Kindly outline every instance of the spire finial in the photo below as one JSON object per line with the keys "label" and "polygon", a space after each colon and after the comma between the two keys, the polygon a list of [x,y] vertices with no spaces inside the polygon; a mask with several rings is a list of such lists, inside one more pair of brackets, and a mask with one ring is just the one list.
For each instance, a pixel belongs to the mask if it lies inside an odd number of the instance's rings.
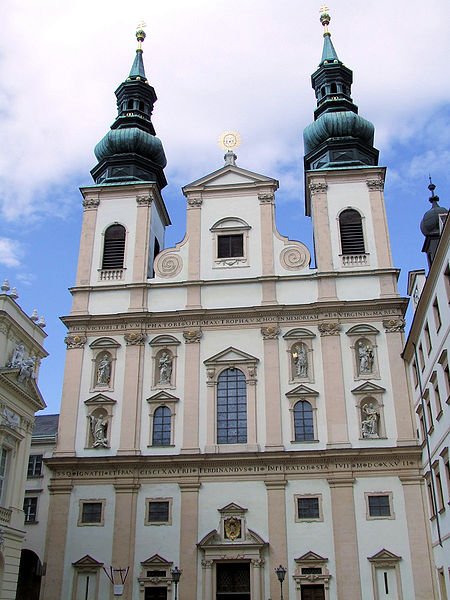
{"label": "spire finial", "polygon": [[331,18],[330,16],[328,7],[324,4],[320,9],[320,21],[322,24],[324,28],[324,35],[329,34],[328,26],[330,22]]}
{"label": "spire finial", "polygon": [[141,50],[142,52],[142,44],[145,39],[146,35],[144,28],[146,27],[146,23],[142,20],[137,26],[136,31],[136,37],[138,42],[138,46],[137,50]]}
{"label": "spire finial", "polygon": [[429,175],[429,179],[430,183],[429,182],[428,189],[429,189],[431,193],[431,197],[429,199],[430,203],[432,203],[432,204],[439,201],[439,196],[435,195],[434,191],[436,188],[435,184],[433,184],[431,177],[431,175]]}

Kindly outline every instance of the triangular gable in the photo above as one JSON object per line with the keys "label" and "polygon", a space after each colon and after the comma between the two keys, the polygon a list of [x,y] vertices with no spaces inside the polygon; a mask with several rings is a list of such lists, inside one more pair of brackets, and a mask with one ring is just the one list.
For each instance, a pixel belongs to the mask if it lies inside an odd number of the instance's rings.
{"label": "triangular gable", "polygon": [[302,563],[307,562],[326,562],[329,560],[328,559],[321,556],[312,551],[308,551],[308,552],[298,558],[295,559],[295,562],[299,563],[302,562]]}
{"label": "triangular gable", "polygon": [[155,554],[140,563],[143,567],[160,566],[164,566],[169,567],[174,563],[170,561],[169,561],[158,554]]}
{"label": "triangular gable", "polygon": [[383,387],[377,385],[371,382],[366,382],[355,388],[351,390],[353,394],[357,394],[382,393],[386,391]]}
{"label": "triangular gable", "polygon": [[94,567],[98,568],[102,567],[104,563],[98,561],[89,555],[86,555],[77,561],[72,563],[73,566],[78,568],[83,567]]}
{"label": "triangular gable", "polygon": [[113,399],[103,394],[99,393],[93,397],[86,400],[85,400],[84,404],[87,406],[96,405],[112,405],[116,403],[116,400]]}
{"label": "triangular gable", "polygon": [[233,347],[228,347],[228,348],[213,356],[205,360],[204,363],[205,365],[216,364],[230,364],[255,363],[259,362],[259,359],[251,355],[244,352]]}
{"label": "triangular gable", "polygon": [[183,193],[185,194],[191,191],[198,190],[198,188],[212,187],[215,186],[242,185],[269,184],[278,188],[278,181],[272,178],[232,165],[226,165],[220,169],[209,174],[183,187]]}
{"label": "triangular gable", "polygon": [[397,562],[401,560],[401,556],[398,556],[390,551],[389,551],[384,548],[380,551],[367,559],[370,561],[384,561]]}
{"label": "triangular gable", "polygon": [[176,397],[169,393],[165,391],[160,391],[147,399],[147,402],[151,403],[172,402],[178,402],[179,398]]}
{"label": "triangular gable", "polygon": [[36,383],[35,379],[31,378],[21,383],[18,380],[18,376],[20,369],[16,368],[13,369],[9,368],[0,369],[0,384],[2,383],[10,389],[17,396],[23,398],[32,404],[35,411],[46,408],[46,405],[41,393]]}
{"label": "triangular gable", "polygon": [[228,504],[224,507],[218,510],[221,514],[225,513],[229,514],[230,513],[240,513],[247,512],[248,509],[240,506],[233,502]]}
{"label": "triangular gable", "polygon": [[307,396],[309,397],[314,396],[318,396],[318,392],[302,384],[300,384],[295,388],[286,393],[286,397],[290,398],[291,397]]}

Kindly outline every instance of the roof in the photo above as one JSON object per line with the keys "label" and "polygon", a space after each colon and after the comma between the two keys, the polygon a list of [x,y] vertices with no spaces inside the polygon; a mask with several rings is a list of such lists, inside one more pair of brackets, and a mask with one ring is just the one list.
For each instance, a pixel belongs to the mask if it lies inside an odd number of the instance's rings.
{"label": "roof", "polygon": [[39,415],[35,417],[35,422],[32,437],[37,438],[56,436],[58,428],[59,414],[52,414],[50,415]]}

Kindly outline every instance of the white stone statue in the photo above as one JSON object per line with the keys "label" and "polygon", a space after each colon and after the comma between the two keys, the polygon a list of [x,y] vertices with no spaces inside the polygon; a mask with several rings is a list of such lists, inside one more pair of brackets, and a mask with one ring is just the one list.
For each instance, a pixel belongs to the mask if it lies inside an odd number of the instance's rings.
{"label": "white stone statue", "polygon": [[293,356],[294,362],[296,369],[296,377],[307,377],[308,373],[308,361],[307,352],[304,344],[300,344],[294,349]]}
{"label": "white stone statue", "polygon": [[371,402],[364,405],[362,409],[362,413],[361,430],[363,438],[368,438],[379,437],[378,430],[378,420],[379,414],[378,407]]}
{"label": "white stone statue", "polygon": [[372,347],[368,344],[364,345],[361,341],[358,346],[359,372],[361,374],[365,374],[372,373],[373,369],[374,355]]}
{"label": "white stone statue", "polygon": [[172,359],[168,352],[163,352],[160,357],[158,362],[159,372],[159,384],[169,384],[171,380],[172,366]]}
{"label": "white stone statue", "polygon": [[106,436],[107,432],[107,420],[102,416],[97,416],[99,417],[93,415],[89,416],[90,422],[91,431],[93,439],[93,448],[102,447],[108,447],[108,441]]}
{"label": "white stone statue", "polygon": [[20,368],[25,357],[25,348],[23,343],[19,343],[15,348],[13,352],[12,357],[10,361],[8,366],[12,368]]}
{"label": "white stone statue", "polygon": [[28,357],[23,359],[20,366],[20,370],[18,376],[18,381],[22,383],[34,377],[35,359],[34,357]]}
{"label": "white stone statue", "polygon": [[110,381],[111,377],[111,358],[109,354],[105,353],[101,358],[98,364],[97,369],[97,384],[104,385],[108,385]]}

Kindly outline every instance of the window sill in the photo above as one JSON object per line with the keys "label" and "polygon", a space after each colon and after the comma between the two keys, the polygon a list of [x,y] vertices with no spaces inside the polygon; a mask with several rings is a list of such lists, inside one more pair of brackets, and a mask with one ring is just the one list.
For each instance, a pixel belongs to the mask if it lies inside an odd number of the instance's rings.
{"label": "window sill", "polygon": [[311,439],[313,440],[293,440],[292,439],[291,444],[300,445],[311,444],[319,443],[320,440],[316,439]]}
{"label": "window sill", "polygon": [[34,520],[32,521],[24,521],[24,524],[27,525],[36,525],[40,522],[38,520]]}
{"label": "window sill", "polygon": [[45,476],[42,474],[38,475],[29,475],[27,476],[27,480],[32,480],[41,479]]}

